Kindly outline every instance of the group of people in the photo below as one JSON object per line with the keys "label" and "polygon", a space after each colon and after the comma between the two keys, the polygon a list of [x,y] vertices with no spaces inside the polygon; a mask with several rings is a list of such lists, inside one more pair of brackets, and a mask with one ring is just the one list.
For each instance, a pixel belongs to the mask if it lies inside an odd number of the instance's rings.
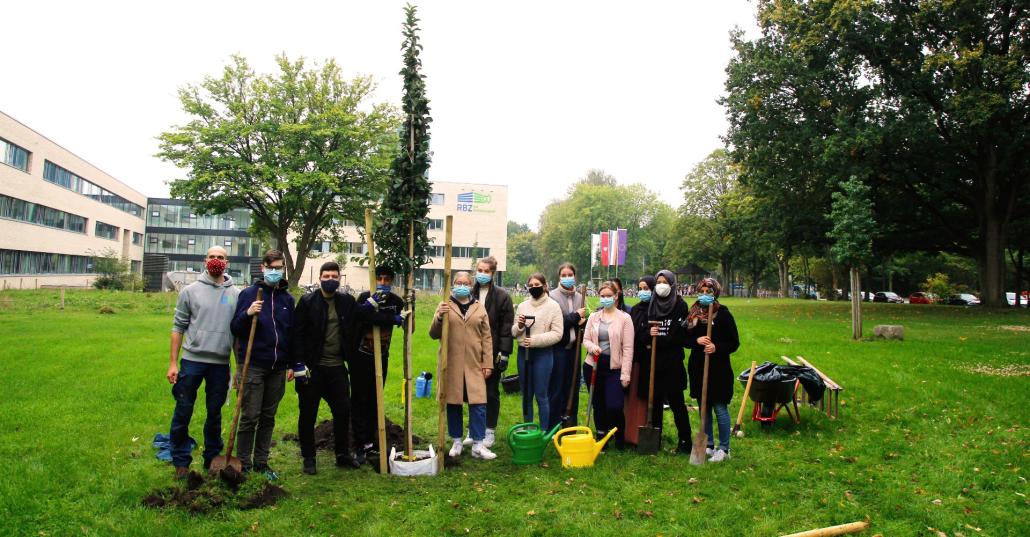
{"label": "group of people", "polygon": [[[577,270],[570,262],[559,266],[557,287],[551,290],[544,274],[535,273],[525,282],[529,296],[515,308],[508,293],[494,283],[498,261],[489,256],[478,261],[475,272],[455,272],[449,297],[437,307],[428,331],[431,339],[443,338],[443,318],[448,318],[448,365],[444,384],[451,457],[458,457],[467,446],[473,457],[491,460],[500,408],[500,381],[515,348],[520,381],[524,422],[534,421],[534,400],[542,429],[549,430],[559,423],[577,424],[580,383],[594,384],[592,403],[598,436],[616,428],[615,447],[636,443],[637,427],[646,423],[652,351],[655,355],[653,426],[662,428],[663,404],[671,407],[679,438],[679,452],[690,452],[691,427],[683,392],[689,386],[691,398],[700,399],[705,353],[710,356],[708,402],[718,424],[719,443],[716,447],[708,419],[709,459],[716,463],[729,457],[730,421],[727,407],[734,391],[729,355],[740,346],[734,318],[719,301],[720,283],[708,277],[697,284],[698,300],[689,308],[677,292],[676,276],[668,270],[641,278],[635,291],[640,301],[630,309],[624,302],[622,282],[617,279],[599,285],[600,309],[589,312],[582,292],[577,292]],[[387,369],[393,327],[403,325],[409,313],[405,300],[390,291],[395,274],[388,266],[376,267],[376,288],[355,298],[340,291],[340,266],[329,261],[319,269],[319,289],[294,300],[284,278],[285,257],[279,250],[268,250],[262,261],[262,277],[240,292],[226,273],[228,254],[217,246],[207,251],[205,272],[179,294],[172,330],[168,377],[176,403],[169,433],[176,476],[185,477],[192,461],[192,441],[187,431],[200,385],[205,384],[207,418],[204,427],[204,468],[222,451],[221,413],[230,385],[230,354],[237,355],[237,384],[252,325],[254,334],[241,405],[236,454],[246,471],[260,472],[270,479],[278,477],[268,464],[276,413],[288,382],[294,381],[299,403],[298,435],[305,474],[317,474],[314,429],[320,402],[326,400],[335,424],[352,428],[354,452],[344,427],[335,434],[335,465],[352,469],[378,454],[374,432],[377,413],[375,392],[374,327],[380,327],[383,379]],[[467,433],[464,422],[464,405],[470,410]],[[580,343],[587,353],[581,369]]]}

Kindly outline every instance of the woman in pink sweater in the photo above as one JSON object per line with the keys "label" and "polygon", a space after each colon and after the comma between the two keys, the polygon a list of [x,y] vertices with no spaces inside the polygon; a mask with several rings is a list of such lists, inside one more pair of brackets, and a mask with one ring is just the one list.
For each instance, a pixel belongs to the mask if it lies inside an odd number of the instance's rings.
{"label": "woman in pink sweater", "polygon": [[594,389],[594,407],[596,434],[601,437],[613,428],[617,428],[614,438],[616,449],[624,449],[625,416],[623,410],[625,390],[630,384],[633,358],[634,338],[634,328],[630,315],[617,308],[617,287],[611,282],[605,282],[599,288],[601,311],[588,317],[583,343],[588,354],[583,378],[591,378],[593,368],[597,367],[597,384]]}

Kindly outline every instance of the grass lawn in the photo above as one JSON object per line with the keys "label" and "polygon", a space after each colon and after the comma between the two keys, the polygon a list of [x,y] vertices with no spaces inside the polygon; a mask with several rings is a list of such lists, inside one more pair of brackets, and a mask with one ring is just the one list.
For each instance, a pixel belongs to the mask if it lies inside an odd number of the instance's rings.
{"label": "grass lawn", "polygon": [[[602,455],[593,469],[564,470],[550,447],[546,467],[515,467],[507,445],[497,445],[498,459],[489,463],[464,457],[461,466],[439,477],[416,479],[381,476],[369,470],[336,471],[328,454],[320,458],[318,476],[301,475],[298,446],[280,439],[296,429],[296,394],[290,386],[279,410],[272,462],[290,496],[277,507],[251,511],[223,510],[206,515],[143,508],[139,500],[150,490],[172,484],[172,467],[156,460],[149,440],[168,429],[173,401],[165,378],[171,317],[168,296],[69,291],[65,311],[57,309],[57,291],[3,291],[0,296],[0,457],[7,475],[0,481],[0,535],[405,535],[497,534],[520,535],[776,535],[869,518],[873,526],[862,535],[1030,535],[1030,456],[1027,411],[1030,395],[1030,317],[1026,312],[929,306],[873,304],[864,306],[867,334],[879,323],[905,324],[905,342],[851,341],[847,303],[728,299],[741,332],[741,348],[733,357],[735,371],[781,355],[803,355],[845,387],[840,419],[832,422],[813,408],[801,408],[802,424],[791,426],[784,414],[770,431],[745,421],[746,439],[733,438],[730,462],[693,468],[685,457],[664,452],[653,458],[611,451]],[[434,370],[436,345],[427,338],[429,301],[422,302],[415,345],[415,371]],[[386,390],[388,416],[402,419],[400,346],[397,342]],[[415,433],[436,437],[436,401],[417,398]],[[500,432],[520,420],[519,396],[503,396]],[[204,412],[199,399],[190,434],[200,439]],[[672,416],[666,412],[665,449],[675,446]],[[735,418],[742,390],[738,387],[730,413]],[[100,305],[113,307],[113,315],[97,314]],[[222,413],[226,424],[231,420],[231,405]]]}

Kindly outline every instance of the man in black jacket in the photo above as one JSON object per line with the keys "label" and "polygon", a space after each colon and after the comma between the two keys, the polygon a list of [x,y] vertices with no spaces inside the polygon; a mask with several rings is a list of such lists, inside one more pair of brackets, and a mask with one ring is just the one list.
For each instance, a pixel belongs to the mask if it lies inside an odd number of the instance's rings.
{"label": "man in black jacket", "polygon": [[393,316],[377,312],[371,303],[357,303],[351,295],[337,292],[339,287],[340,267],[336,262],[327,262],[320,267],[320,290],[303,296],[299,301],[294,315],[294,330],[291,336],[291,350],[295,370],[304,370],[307,363],[310,379],[299,378],[296,387],[299,404],[298,431],[305,474],[317,474],[314,441],[314,427],[320,403],[323,399],[328,403],[335,425],[335,453],[337,466],[355,468],[361,467],[350,453],[347,430],[350,420],[349,383],[345,361],[349,356],[356,323],[371,322],[388,326],[397,322]]}
{"label": "man in black jacket", "polygon": [[[502,374],[506,370],[513,345],[512,326],[514,319],[514,310],[512,302],[507,292],[493,283],[497,262],[493,255],[479,260],[477,265],[474,285],[472,291],[472,298],[483,303],[488,316],[493,344],[494,372],[486,381],[487,397],[487,416],[486,433],[483,443],[486,448],[492,447],[495,441],[495,430],[497,425],[500,407],[500,394],[499,387]],[[469,435],[462,443],[466,445],[472,445],[472,440]]]}
{"label": "man in black jacket", "polygon": [[[368,458],[377,458],[375,431],[377,427],[378,410],[376,401],[373,338],[373,322],[364,322],[359,325],[357,333],[359,338],[356,352],[350,361],[352,420],[354,439],[358,462],[362,463]],[[375,268],[377,286],[374,293],[362,292],[358,297],[358,303],[363,304],[371,302],[380,314],[395,319],[402,315],[405,308],[404,300],[390,290],[396,273],[388,266],[381,265]],[[380,332],[382,373],[382,380],[385,386],[388,368],[388,361],[393,331],[392,326],[385,326]]]}

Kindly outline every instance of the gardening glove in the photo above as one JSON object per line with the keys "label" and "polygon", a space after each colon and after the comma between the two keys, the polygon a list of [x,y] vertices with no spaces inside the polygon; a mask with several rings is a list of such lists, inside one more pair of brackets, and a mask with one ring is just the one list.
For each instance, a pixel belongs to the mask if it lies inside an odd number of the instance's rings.
{"label": "gardening glove", "polygon": [[303,362],[299,362],[292,365],[291,370],[293,374],[293,378],[299,382],[306,384],[310,380],[311,376],[311,370],[307,368]]}
{"label": "gardening glove", "polygon": [[498,353],[496,362],[494,368],[498,374],[503,373],[507,369],[509,361],[509,357],[503,354]]}
{"label": "gardening glove", "polygon": [[361,304],[361,307],[378,311],[379,306],[379,302],[371,295],[365,302]]}
{"label": "gardening glove", "polygon": [[378,290],[372,296],[376,302],[380,303],[384,303],[388,297],[388,293]]}
{"label": "gardening glove", "polygon": [[403,325],[405,319],[403,315],[397,314],[398,315],[394,315],[393,321],[395,325],[399,327]]}

